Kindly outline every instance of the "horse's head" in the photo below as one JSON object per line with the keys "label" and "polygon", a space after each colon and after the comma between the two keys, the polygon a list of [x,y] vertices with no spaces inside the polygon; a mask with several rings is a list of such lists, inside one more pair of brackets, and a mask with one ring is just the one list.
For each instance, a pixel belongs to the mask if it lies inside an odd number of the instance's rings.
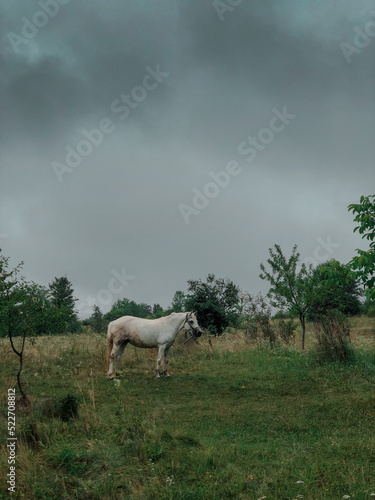
{"label": "horse's head", "polygon": [[190,329],[195,337],[199,337],[201,336],[203,332],[198,323],[194,312],[188,312],[187,314],[186,312],[185,325],[185,329],[188,330]]}

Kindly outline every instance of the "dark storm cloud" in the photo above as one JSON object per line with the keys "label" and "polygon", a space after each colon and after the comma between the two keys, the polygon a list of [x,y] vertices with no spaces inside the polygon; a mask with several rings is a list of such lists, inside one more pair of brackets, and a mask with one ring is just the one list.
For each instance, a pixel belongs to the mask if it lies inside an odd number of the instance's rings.
{"label": "dark storm cloud", "polygon": [[[32,128],[35,132],[51,134],[56,133],[56,127],[62,123],[71,128],[75,123],[85,117],[97,116],[108,111],[111,101],[120,93],[135,86],[144,75],[145,67],[159,60],[161,48],[157,36],[163,33],[158,25],[147,16],[143,16],[135,5],[133,15],[128,15],[126,3],[117,4],[119,11],[115,14],[99,3],[92,2],[91,7],[86,3],[60,5],[60,12],[25,45],[20,45],[18,55],[11,50],[9,40],[3,55],[9,72],[4,83],[8,96],[9,111],[16,114],[15,121],[27,128]],[[30,20],[38,10],[35,5],[24,5],[26,11],[18,4],[19,17],[14,12],[8,28],[11,32],[22,33],[22,16]]]}
{"label": "dark storm cloud", "polygon": [[[373,2],[271,0],[244,2],[224,12],[220,19],[214,2],[162,1],[102,2],[98,0],[62,3],[59,10],[37,34],[15,52],[7,34],[22,34],[23,18],[31,20],[41,8],[38,2],[12,2],[2,6],[1,24],[3,39],[0,65],[2,168],[0,179],[2,189],[0,233],[10,234],[1,245],[16,260],[25,260],[27,275],[45,284],[55,276],[68,273],[82,302],[107,288],[114,270],[135,276],[120,296],[168,305],[176,289],[184,288],[187,279],[205,277],[210,271],[234,279],[242,288],[255,292],[265,285],[258,278],[259,263],[267,258],[267,248],[279,241],[287,252],[297,242],[304,257],[310,257],[329,234],[337,245],[328,256],[347,261],[360,243],[352,233],[353,224],[345,206],[367,193],[373,179],[374,79],[373,39],[347,62],[339,43],[353,43],[356,27],[362,30],[372,18]],[[186,224],[178,208],[181,203],[192,206],[194,191],[202,192],[211,180],[210,173],[224,170],[229,161],[237,161],[241,172]],[[75,150],[85,138],[81,130],[96,130],[103,119],[110,119],[114,128],[59,182],[51,164],[66,162],[67,147]],[[285,108],[296,117],[249,162],[238,152],[239,145],[268,127],[275,110]],[[132,95],[141,95],[145,76],[158,68],[167,75],[137,103]],[[133,100],[126,117],[122,121],[111,105],[123,95]]]}

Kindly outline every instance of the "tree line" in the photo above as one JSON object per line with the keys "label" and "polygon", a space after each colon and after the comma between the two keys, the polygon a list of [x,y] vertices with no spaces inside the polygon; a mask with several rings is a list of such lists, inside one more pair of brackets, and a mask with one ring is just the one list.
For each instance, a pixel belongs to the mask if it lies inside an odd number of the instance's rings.
{"label": "tree line", "polygon": [[[158,303],[151,305],[124,298],[117,300],[105,315],[96,304],[89,319],[80,322],[76,309],[73,286],[66,276],[54,278],[47,288],[32,282],[28,282],[20,276],[23,263],[11,269],[8,258],[0,253],[0,336],[31,335],[74,333],[82,330],[82,326],[89,325],[97,332],[103,332],[110,321],[125,315],[154,319],[176,312],[196,311],[201,325],[213,335],[220,335],[228,327],[245,328],[257,317],[261,317],[269,306],[278,309],[276,317],[299,318],[302,330],[302,348],[304,344],[306,321],[313,320],[335,310],[345,315],[355,315],[363,312],[375,315],[374,273],[375,269],[375,196],[362,197],[359,204],[349,205],[348,209],[355,215],[354,221],[360,224],[354,229],[370,242],[369,251],[357,250],[357,255],[349,263],[343,264],[333,259],[315,267],[300,264],[300,255],[295,244],[290,257],[286,257],[278,244],[269,250],[269,257],[265,264],[260,264],[260,277],[268,282],[271,288],[265,297],[242,292],[232,280],[209,274],[206,279],[188,280],[186,291],[176,290],[169,307],[165,309]],[[365,288],[366,300],[363,304],[360,300],[362,284]]]}

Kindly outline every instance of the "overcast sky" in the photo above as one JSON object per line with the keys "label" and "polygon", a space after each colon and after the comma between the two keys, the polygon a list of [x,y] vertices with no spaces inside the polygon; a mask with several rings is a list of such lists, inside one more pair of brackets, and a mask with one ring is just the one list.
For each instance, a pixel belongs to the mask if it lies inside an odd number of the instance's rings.
{"label": "overcast sky", "polygon": [[333,257],[345,263],[355,254],[355,249],[368,247],[353,231],[354,223],[346,205],[359,201],[361,195],[374,194],[375,110],[375,1],[366,0],[224,0],[220,1],[190,0],[79,0],[10,0],[1,3],[1,31],[0,86],[1,98],[0,245],[13,264],[24,261],[24,276],[46,286],[56,276],[67,275],[73,284],[82,316],[87,316],[94,301],[106,312],[111,302],[123,297],[168,307],[176,290],[186,290],[187,279],[203,279],[210,273],[229,278],[249,293],[266,292],[268,285],[259,278],[259,265],[268,258],[268,249],[278,242],[288,256],[296,243],[304,261],[316,264]]}

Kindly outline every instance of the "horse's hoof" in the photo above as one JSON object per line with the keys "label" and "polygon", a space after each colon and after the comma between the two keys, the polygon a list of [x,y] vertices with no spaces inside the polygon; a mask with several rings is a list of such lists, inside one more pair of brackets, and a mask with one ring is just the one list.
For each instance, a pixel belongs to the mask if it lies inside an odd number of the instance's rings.
{"label": "horse's hoof", "polygon": [[166,377],[170,377],[170,374],[167,372],[165,372],[164,375]]}

